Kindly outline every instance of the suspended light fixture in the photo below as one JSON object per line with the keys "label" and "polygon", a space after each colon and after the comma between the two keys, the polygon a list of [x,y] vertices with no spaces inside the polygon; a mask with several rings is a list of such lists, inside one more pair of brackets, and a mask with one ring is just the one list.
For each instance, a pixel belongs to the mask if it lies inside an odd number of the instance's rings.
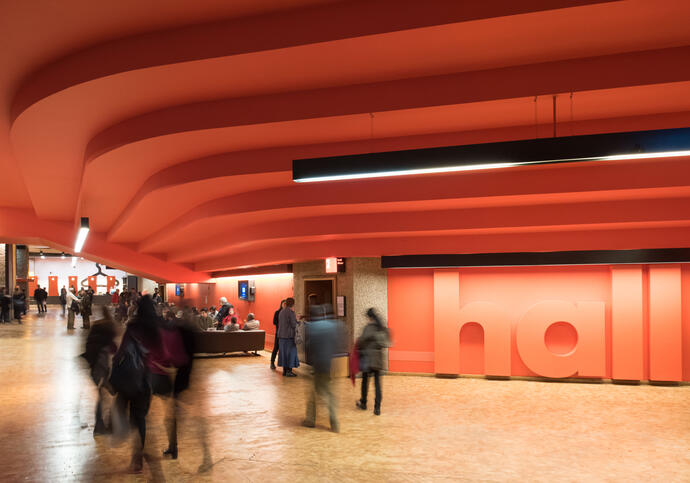
{"label": "suspended light fixture", "polygon": [[61,258],[61,259],[65,259],[66,257],[65,253],[63,252],[62,251]]}
{"label": "suspended light fixture", "polygon": [[75,244],[75,253],[80,253],[83,247],[89,232],[89,217],[81,217],[80,226]]}
{"label": "suspended light fixture", "polygon": [[672,129],[547,138],[458,146],[420,149],[341,156],[293,160],[293,181],[298,182],[316,182],[357,179],[483,170],[542,164],[674,157],[679,156],[690,156],[690,128]]}
{"label": "suspended light fixture", "polygon": [[41,259],[45,259],[46,258],[45,255],[41,249],[40,253],[40,257]]}

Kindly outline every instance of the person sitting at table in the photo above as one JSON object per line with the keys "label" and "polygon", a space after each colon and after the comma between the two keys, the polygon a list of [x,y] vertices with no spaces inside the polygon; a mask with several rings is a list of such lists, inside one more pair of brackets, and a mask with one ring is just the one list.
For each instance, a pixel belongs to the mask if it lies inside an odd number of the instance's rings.
{"label": "person sitting at table", "polygon": [[225,326],[224,331],[228,332],[239,331],[240,327],[238,323],[237,324],[237,320],[236,316],[231,318],[231,323]]}
{"label": "person sitting at table", "polygon": [[244,325],[242,329],[243,330],[258,330],[260,327],[259,321],[255,319],[255,317],[253,313],[249,313],[247,316],[247,320]]}

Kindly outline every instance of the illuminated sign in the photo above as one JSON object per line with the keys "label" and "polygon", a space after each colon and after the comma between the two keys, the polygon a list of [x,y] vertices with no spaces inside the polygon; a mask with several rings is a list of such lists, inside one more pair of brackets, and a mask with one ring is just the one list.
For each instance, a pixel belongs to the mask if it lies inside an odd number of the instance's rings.
{"label": "illuminated sign", "polygon": [[331,257],[325,259],[325,269],[326,273],[345,273],[345,259],[337,257]]}

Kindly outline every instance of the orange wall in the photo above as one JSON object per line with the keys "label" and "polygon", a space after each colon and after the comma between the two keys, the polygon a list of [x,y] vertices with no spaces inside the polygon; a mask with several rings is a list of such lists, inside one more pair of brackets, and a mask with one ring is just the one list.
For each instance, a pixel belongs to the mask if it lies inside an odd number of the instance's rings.
{"label": "orange wall", "polygon": [[668,265],[468,268],[442,269],[394,269],[388,271],[389,323],[396,344],[389,352],[390,370],[407,372],[485,374],[523,376],[565,377],[570,376],[643,380],[690,380],[690,299],[689,294],[690,264]]}
{"label": "orange wall", "polygon": [[[246,320],[247,314],[252,312],[259,321],[261,329],[266,331],[266,346],[272,349],[275,331],[273,324],[273,315],[283,299],[293,296],[293,279],[292,274],[276,274],[274,275],[262,275],[247,277],[231,277],[214,279],[216,283],[206,284],[182,284],[185,288],[184,300],[175,296],[175,284],[167,284],[168,301],[180,305],[196,306],[197,308],[214,306],[218,307],[218,299],[224,296],[234,305],[242,320]],[[256,293],[255,299],[252,303],[238,299],[238,280],[254,280]],[[208,296],[208,303],[205,302]]]}

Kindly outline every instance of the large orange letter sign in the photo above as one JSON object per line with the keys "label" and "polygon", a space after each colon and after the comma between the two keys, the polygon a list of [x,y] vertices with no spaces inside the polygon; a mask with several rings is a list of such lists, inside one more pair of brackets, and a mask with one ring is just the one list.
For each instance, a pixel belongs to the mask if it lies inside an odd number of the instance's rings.
{"label": "large orange letter sign", "polygon": [[[575,305],[562,301],[546,301],[535,304],[524,315],[518,324],[516,335],[518,350],[525,365],[540,376],[556,378],[569,377],[576,374],[586,377],[605,377],[605,304],[601,302],[582,302]],[[555,322],[566,322],[574,326],[578,336],[577,344],[574,350],[567,354],[557,354],[550,351],[545,342],[545,332]]]}
{"label": "large orange letter sign", "polygon": [[473,302],[459,310],[459,275],[457,271],[436,270],[434,274],[434,292],[435,372],[439,374],[460,374],[460,358],[459,335],[462,328],[466,323],[475,322],[482,327],[484,335],[484,373],[488,375],[510,376],[511,364],[511,327],[509,319],[503,310],[495,304],[484,302]]}

